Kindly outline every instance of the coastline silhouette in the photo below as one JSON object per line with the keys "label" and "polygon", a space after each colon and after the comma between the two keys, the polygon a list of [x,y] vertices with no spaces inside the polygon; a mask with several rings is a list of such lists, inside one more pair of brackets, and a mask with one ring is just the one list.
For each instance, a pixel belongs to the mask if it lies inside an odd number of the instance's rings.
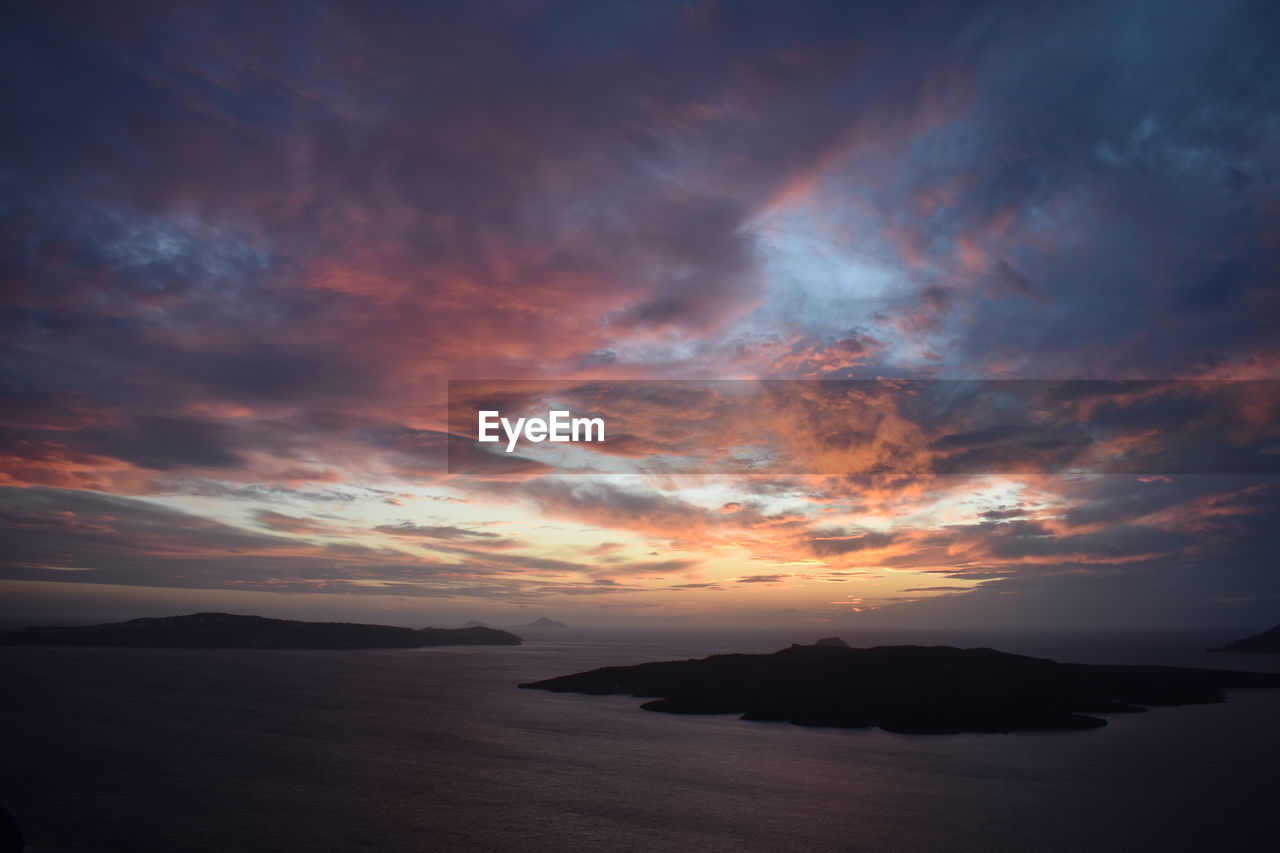
{"label": "coastline silhouette", "polygon": [[408,648],[443,645],[520,645],[522,640],[508,631],[479,626],[451,629],[429,627],[418,629],[394,626],[332,622],[310,622],[213,612],[180,616],[134,619],[127,622],[75,627],[30,627],[14,631],[0,632],[0,646],[49,646],[179,648],[325,649]]}
{"label": "coastline silhouette", "polygon": [[962,649],[945,646],[883,646],[864,649],[846,647],[838,638],[827,638],[814,645],[795,645],[772,654],[726,654],[697,659],[604,668],[518,685],[522,688],[596,695],[626,694],[647,698],[643,710],[683,714],[739,714],[742,720],[790,722],[799,725],[855,728],[878,727],[892,732],[920,734],[1070,730],[1102,727],[1107,722],[1093,713],[1140,713],[1149,707],[1223,702],[1225,687],[1280,687],[1280,675],[1164,666],[1069,664],[982,648]]}

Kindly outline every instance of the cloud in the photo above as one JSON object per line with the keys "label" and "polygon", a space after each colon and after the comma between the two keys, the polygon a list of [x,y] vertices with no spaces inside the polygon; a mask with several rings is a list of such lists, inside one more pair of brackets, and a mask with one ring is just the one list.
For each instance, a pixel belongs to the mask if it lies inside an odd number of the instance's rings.
{"label": "cloud", "polygon": [[629,531],[657,538],[681,542],[697,542],[705,537],[709,528],[708,514],[706,510],[679,497],[654,490],[643,490],[616,486],[602,480],[539,479],[519,484],[488,485],[485,490],[502,496],[530,501],[544,513],[552,517],[570,519],[608,529]]}
{"label": "cloud", "polygon": [[260,509],[254,513],[258,524],[278,532],[305,536],[314,535],[329,535],[341,532],[343,528],[312,518],[303,518],[280,513],[270,510]]}
{"label": "cloud", "polygon": [[[0,213],[0,468],[11,577],[59,576],[64,582],[521,599],[555,594],[602,595],[655,574],[689,575],[689,593],[746,580],[743,565],[813,563],[820,572],[928,573],[983,583],[962,606],[1054,589],[1062,602],[1104,600],[1192,617],[1192,601],[1267,599],[1276,495],[1270,483],[1210,475],[1274,473],[1275,396],[1239,391],[1222,406],[1165,380],[1277,377],[1278,255],[1274,32],[1280,11],[1256,4],[1174,4],[1154,19],[1141,4],[1020,3],[1016,9],[813,1],[787,4],[546,4],[516,11],[473,4],[214,7],[135,2],[77,10],[27,3],[7,17],[3,72],[5,207]],[[683,481],[675,469],[627,479],[556,478],[536,459],[476,454],[470,477],[451,469],[447,380],[580,379],[621,428],[607,450],[620,465],[663,453],[706,475]],[[884,392],[844,400],[821,384],[734,409],[727,395],[670,388],[629,396],[607,385],[627,378],[887,379]],[[1149,387],[1060,385],[1015,418],[990,393],[912,393],[898,378],[1151,379]],[[760,435],[772,436],[781,467],[726,475],[717,466]],[[509,538],[480,526],[506,513],[541,515],[576,527]],[[1176,475],[1160,482],[1076,475],[1096,471]],[[431,499],[441,516],[413,517],[414,501]]]}
{"label": "cloud", "polygon": [[997,522],[1023,518],[1028,514],[1028,511],[1021,507],[1012,507],[989,510],[980,513],[981,517],[989,521]]}
{"label": "cloud", "polygon": [[893,534],[868,531],[853,531],[841,528],[814,529],[808,539],[812,552],[819,556],[832,556],[867,550],[882,549],[894,543],[896,538]]}
{"label": "cloud", "polygon": [[452,525],[420,525],[409,522],[403,522],[393,525],[381,525],[375,528],[379,532],[388,533],[395,536],[420,537],[445,540],[490,540],[500,538],[498,534],[487,531],[478,531]]}

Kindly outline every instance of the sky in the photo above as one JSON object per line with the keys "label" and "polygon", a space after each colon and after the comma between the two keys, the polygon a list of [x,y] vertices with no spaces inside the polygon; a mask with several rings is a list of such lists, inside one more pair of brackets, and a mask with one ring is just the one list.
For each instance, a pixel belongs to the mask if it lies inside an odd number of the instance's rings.
{"label": "sky", "polygon": [[[752,626],[1264,627],[1280,619],[1280,484],[1276,470],[1280,360],[1280,5],[1268,2],[674,2],[10,3],[0,37],[0,263],[0,622],[118,619],[208,610],[416,625],[515,624],[543,614],[575,625]],[[785,380],[782,404],[738,410],[765,420],[790,448],[816,454],[807,380],[859,380],[887,389],[892,413],[826,430],[862,454],[753,472],[712,465],[573,475],[532,464],[460,472],[448,466],[450,380],[590,383]],[[957,474],[934,462],[1011,436],[1008,423],[910,404],[902,382],[973,380],[980,394],[1006,380],[1093,381],[1090,393],[1060,395],[1053,439],[1147,459],[1145,468],[980,464]],[[675,439],[711,418],[710,394],[690,393],[615,412],[630,419],[615,458],[694,452]]]}

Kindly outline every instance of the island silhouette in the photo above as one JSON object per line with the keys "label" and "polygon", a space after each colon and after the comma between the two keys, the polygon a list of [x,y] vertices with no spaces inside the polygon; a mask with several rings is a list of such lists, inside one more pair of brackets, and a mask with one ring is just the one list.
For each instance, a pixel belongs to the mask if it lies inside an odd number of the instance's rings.
{"label": "island silhouette", "polygon": [[528,623],[514,626],[512,626],[518,628],[568,628],[568,625],[562,622],[552,620],[545,616]]}
{"label": "island silhouette", "polygon": [[1224,646],[1207,649],[1211,652],[1236,653],[1263,653],[1267,654],[1280,653],[1280,625],[1276,625],[1270,629],[1258,634],[1232,642]]}
{"label": "island silhouette", "polygon": [[783,721],[805,726],[876,727],[899,733],[928,734],[1088,729],[1107,725],[1096,713],[1141,712],[1149,707],[1222,702],[1223,688],[1280,687],[1280,675],[1164,666],[1071,664],[980,648],[901,646],[850,648],[834,637],[813,645],[795,645],[772,654],[727,654],[698,659],[609,667],[518,685],[522,688],[596,695],[627,694],[652,700],[640,705],[644,710],[683,714],[738,714],[742,720]]}
{"label": "island silhouette", "polygon": [[310,622],[214,612],[205,612],[180,616],[136,619],[124,622],[74,627],[34,627],[0,632],[0,646],[71,646],[86,647],[303,649],[411,648],[444,645],[520,645],[522,640],[511,632],[485,627],[449,629],[428,627],[420,629],[392,626],[335,622]]}

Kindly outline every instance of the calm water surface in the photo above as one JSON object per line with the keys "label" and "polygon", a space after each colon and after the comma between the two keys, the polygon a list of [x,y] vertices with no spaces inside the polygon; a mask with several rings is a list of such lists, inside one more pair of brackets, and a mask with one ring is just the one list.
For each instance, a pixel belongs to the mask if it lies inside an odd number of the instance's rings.
{"label": "calm water surface", "polygon": [[[639,712],[640,700],[516,690],[515,683],[601,666],[738,651],[768,651],[817,637],[788,632],[528,632],[527,646],[345,652],[25,649],[0,651],[7,694],[2,706],[0,799],[24,824],[32,853],[103,851],[182,853],[305,851],[798,851],[1070,851],[1271,850],[1277,827],[1280,691],[1232,691],[1227,703],[1113,716],[1103,730],[1047,734],[916,736]],[[1219,634],[879,632],[843,635],[854,646],[904,642],[981,646],[1083,662],[1163,663],[1278,671],[1277,657],[1201,654],[1203,646],[1233,638]]]}

